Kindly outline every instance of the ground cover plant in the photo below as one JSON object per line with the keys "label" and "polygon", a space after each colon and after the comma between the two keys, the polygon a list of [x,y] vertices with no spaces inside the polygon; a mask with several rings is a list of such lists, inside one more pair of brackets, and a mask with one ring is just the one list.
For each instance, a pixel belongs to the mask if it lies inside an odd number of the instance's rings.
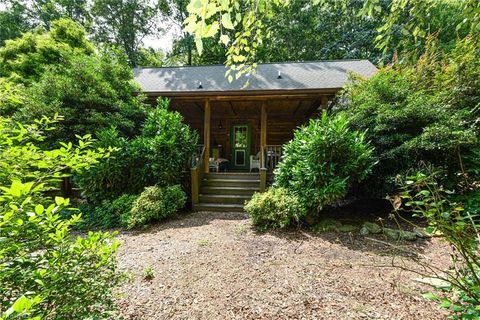
{"label": "ground cover plant", "polygon": [[273,187],[262,193],[255,193],[245,206],[245,210],[251,218],[253,224],[257,225],[260,229],[277,228],[284,228],[290,226],[299,224],[301,218],[306,215],[306,206],[301,203],[300,199],[287,189],[279,187]]}
{"label": "ground cover plant", "polygon": [[99,159],[108,156],[108,150],[92,150],[89,136],[80,138],[77,146],[70,143],[63,143],[58,149],[44,150],[35,145],[44,139],[43,131],[51,128],[52,122],[45,117],[33,125],[22,125],[0,116],[0,188],[2,192],[0,199],[0,293],[0,319],[24,318],[33,319],[69,319],[73,316],[84,318],[109,316],[114,309],[111,290],[120,280],[116,267],[115,253],[119,244],[112,234],[100,232],[87,234],[83,237],[75,237],[70,232],[72,228],[81,219],[79,213],[66,220],[60,217],[59,211],[69,209],[70,201],[61,197],[49,198],[44,194],[70,172],[86,170],[97,163]]}
{"label": "ground cover plant", "polygon": [[163,187],[153,186],[145,188],[145,189],[133,203],[130,212],[127,212],[123,218],[128,228],[131,228],[143,226],[150,222],[162,220],[172,216],[185,205],[186,200],[186,196],[180,185],[175,185],[173,186]]}

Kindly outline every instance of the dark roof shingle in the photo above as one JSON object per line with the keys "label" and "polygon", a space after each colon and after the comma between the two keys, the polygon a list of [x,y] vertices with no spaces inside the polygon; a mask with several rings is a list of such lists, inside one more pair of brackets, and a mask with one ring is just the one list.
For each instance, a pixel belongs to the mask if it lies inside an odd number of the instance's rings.
{"label": "dark roof shingle", "polygon": [[[251,91],[278,90],[336,89],[344,87],[348,80],[348,74],[351,72],[367,78],[376,73],[377,69],[369,60],[340,60],[336,61],[298,62],[258,64],[257,73],[249,77],[249,87],[244,87],[246,79],[243,77],[230,83],[225,77],[226,67],[222,65],[178,67],[148,68],[134,68],[134,75],[142,90],[147,93],[160,92],[169,92],[173,93],[186,92],[226,92],[246,90]],[[280,71],[281,78],[277,79]],[[202,88],[198,88],[201,82]]]}

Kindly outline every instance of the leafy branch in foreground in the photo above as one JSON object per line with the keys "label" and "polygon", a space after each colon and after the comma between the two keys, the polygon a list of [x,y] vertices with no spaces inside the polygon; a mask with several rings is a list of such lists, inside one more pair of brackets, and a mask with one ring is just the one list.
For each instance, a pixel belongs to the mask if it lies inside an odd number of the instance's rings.
{"label": "leafy branch in foreground", "polygon": [[[184,21],[185,31],[193,34],[198,52],[201,56],[203,49],[203,39],[214,38],[219,35],[220,42],[227,47],[227,58],[226,65],[230,67],[227,72],[227,77],[230,82],[244,75],[252,74],[256,71],[257,52],[263,41],[276,31],[268,29],[269,21],[275,19],[273,7],[287,7],[293,4],[288,0],[247,0],[243,1],[235,0],[191,0],[187,8],[189,15]],[[377,18],[382,20],[376,42],[377,47],[384,50],[397,49],[397,31],[400,30],[403,40],[402,48],[414,50],[418,45],[422,50],[425,38],[442,31],[446,33],[446,37],[450,40],[464,37],[468,35],[475,36],[480,32],[480,2],[473,0],[458,1],[414,0],[365,0],[363,6],[357,14],[366,18]],[[304,3],[306,7],[322,5],[328,7],[328,0],[311,0]],[[234,31],[234,36],[231,40],[228,31]],[[347,1],[337,1],[345,4]]]}
{"label": "leafy branch in foreground", "polygon": [[67,220],[61,219],[59,214],[61,210],[69,210],[69,200],[58,196],[53,200],[43,195],[60,178],[74,172],[86,169],[95,164],[99,158],[109,156],[105,150],[92,150],[89,146],[91,142],[90,137],[82,137],[76,147],[70,143],[64,144],[59,149],[42,150],[35,144],[44,139],[43,131],[52,129],[52,121],[44,118],[32,125],[24,125],[0,117],[0,234],[0,315],[0,319],[52,319],[105,318],[112,314],[114,308],[111,288],[119,283],[120,277],[116,270],[115,253],[119,244],[111,233],[90,233],[85,236],[75,238],[70,232],[72,226],[78,223],[81,217],[78,213]]}
{"label": "leafy branch in foreground", "polygon": [[[452,247],[451,266],[448,270],[443,270],[427,263],[419,262],[426,272],[422,276],[431,276],[426,273],[433,273],[438,280],[436,288],[448,292],[444,298],[431,293],[424,295],[429,299],[438,300],[442,307],[451,311],[451,319],[477,319],[480,315],[480,253],[479,249],[480,239],[480,227],[479,218],[480,206],[470,206],[456,200],[454,192],[446,190],[439,182],[439,172],[427,167],[423,172],[419,172],[401,181],[402,189],[400,196],[404,203],[405,209],[400,208],[397,201],[396,211],[407,210],[412,212],[414,216],[425,218],[429,225],[426,232],[438,234]],[[468,193],[467,198],[471,199],[480,196],[478,192]]]}

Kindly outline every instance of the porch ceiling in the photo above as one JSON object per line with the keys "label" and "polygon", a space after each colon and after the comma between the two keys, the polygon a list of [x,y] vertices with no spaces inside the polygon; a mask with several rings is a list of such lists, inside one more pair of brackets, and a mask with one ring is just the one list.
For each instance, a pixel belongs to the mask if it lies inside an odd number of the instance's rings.
{"label": "porch ceiling", "polygon": [[[260,100],[248,100],[244,101],[236,100],[216,100],[210,101],[212,112],[212,117],[217,118],[230,118],[241,117],[245,118],[258,117],[262,104],[265,103],[268,115],[273,118],[278,117],[284,118],[302,116],[308,117],[321,107],[321,96],[314,95],[307,98],[297,99]],[[184,116],[186,120],[203,119],[204,111],[204,102],[200,100],[197,101],[172,99],[171,108],[179,112]]]}

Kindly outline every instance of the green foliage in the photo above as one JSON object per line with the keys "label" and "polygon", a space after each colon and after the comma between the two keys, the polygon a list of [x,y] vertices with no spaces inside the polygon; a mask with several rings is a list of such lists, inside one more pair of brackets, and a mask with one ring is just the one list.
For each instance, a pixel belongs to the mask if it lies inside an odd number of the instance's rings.
{"label": "green foliage", "polygon": [[21,37],[15,40],[9,40],[4,47],[0,49],[0,77],[5,77],[9,78],[13,81],[21,83],[32,83],[39,80],[44,72],[53,66],[57,67],[67,64],[70,57],[76,54],[92,55],[94,51],[92,44],[86,38],[86,32],[81,26],[70,20],[63,19],[53,22],[51,32],[43,32],[40,30],[24,33]]}
{"label": "green foliage", "polygon": [[245,205],[244,209],[250,216],[253,224],[261,229],[276,228],[285,228],[291,226],[297,225],[306,213],[306,209],[299,198],[284,188],[273,187],[262,193],[255,193],[250,201]]}
{"label": "green foliage", "polygon": [[[80,204],[79,208],[82,213],[81,221],[75,225],[76,229],[84,229],[88,230],[97,229],[108,229],[122,226],[126,226],[126,221],[122,221],[122,217],[127,217],[132,208],[133,202],[137,199],[137,195],[124,194],[113,200],[103,200],[100,205],[90,204]],[[70,216],[69,212],[65,212],[66,216]]]}
{"label": "green foliage", "polygon": [[70,232],[72,227],[80,221],[80,215],[75,215],[66,220],[59,216],[60,210],[68,210],[70,200],[55,196],[54,202],[44,196],[45,191],[67,173],[86,169],[108,154],[89,149],[91,142],[86,138],[79,140],[79,146],[75,147],[70,143],[64,143],[61,148],[45,151],[34,145],[43,139],[43,129],[48,129],[51,122],[46,118],[33,125],[26,126],[16,123],[9,119],[0,118],[0,188],[2,192],[0,199],[0,293],[0,319],[22,318],[37,319],[65,319],[73,316],[81,318],[104,318],[109,316],[114,308],[111,288],[117,284],[120,278],[116,271],[115,254],[118,244],[113,235],[105,233],[90,233],[83,237],[75,238]]}
{"label": "green foliage", "polygon": [[24,8],[20,5],[15,4],[9,7],[8,10],[0,10],[0,24],[3,28],[0,28],[0,47],[3,46],[6,40],[15,38],[21,35],[21,33],[29,29],[30,26],[28,22],[24,20],[22,16],[24,12]]}
{"label": "green foliage", "polygon": [[420,161],[427,161],[447,169],[447,173],[452,176],[459,170],[459,154],[468,154],[471,147],[477,143],[479,126],[478,119],[480,112],[478,106],[480,102],[480,46],[473,39],[467,38],[459,42],[449,55],[437,53],[435,45],[431,42],[428,49],[415,66],[400,65],[383,69],[376,75],[367,80],[358,80],[346,90],[342,100],[347,102],[341,108],[355,130],[367,130],[367,137],[372,143],[380,163],[375,169],[372,179],[368,185],[371,191],[381,191],[376,194],[382,196],[394,187],[394,176],[417,166]]}
{"label": "green foliage", "polygon": [[[441,1],[431,0],[392,0],[391,4],[387,10],[380,5],[383,0],[367,0],[361,13],[370,17],[383,16],[383,24],[379,29],[380,33],[376,40],[378,47],[385,50],[392,47],[392,35],[394,30],[400,28],[403,35],[400,45],[402,49],[410,50],[417,50],[421,55],[426,38],[434,34],[439,35],[444,48],[448,48],[451,41],[455,39],[457,36],[464,37],[469,34],[474,36],[480,32],[480,3],[476,0],[455,1],[445,0]],[[387,11],[386,16],[384,11]]]}
{"label": "green foliage", "polygon": [[[114,126],[124,135],[131,136],[137,133],[139,125],[144,119],[143,95],[133,95],[140,89],[132,82],[133,74],[123,55],[110,49],[94,53],[93,46],[87,39],[85,30],[79,25],[69,20],[59,20],[52,23],[52,28],[47,32],[40,30],[23,34],[21,38],[8,41],[6,46],[0,49],[0,75],[7,78],[0,81],[0,85],[6,88],[6,92],[0,96],[0,109],[3,114],[12,115],[23,123],[30,123],[45,115],[61,114],[64,119],[56,131],[50,133],[46,143],[52,144],[58,141],[71,141],[75,138],[73,132],[83,135]],[[14,86],[15,81],[26,86]]]}
{"label": "green foliage", "polygon": [[77,180],[84,194],[88,199],[98,203],[105,199],[113,199],[124,193],[138,194],[147,186],[155,184],[161,186],[177,184],[181,182],[180,172],[187,167],[194,153],[199,136],[185,124],[181,115],[177,112],[169,112],[167,108],[168,100],[160,100],[158,107],[150,110],[141,132],[140,136],[130,140],[120,137],[114,129],[107,130],[98,134],[98,147],[112,146],[117,148],[110,158],[100,162],[98,166],[80,175]]}
{"label": "green foliage", "polygon": [[147,267],[143,272],[143,276],[144,280],[150,281],[151,280],[155,278],[155,274],[153,268],[151,267]]}
{"label": "green foliage", "polygon": [[139,59],[139,51],[142,43],[145,37],[158,35],[160,31],[157,16],[159,11],[158,6],[155,2],[144,0],[127,1],[119,0],[94,0],[91,9],[94,21],[94,37],[97,42],[107,44],[121,50],[128,58],[129,63],[132,67],[138,65]]}
{"label": "green foliage", "polygon": [[28,99],[23,107],[14,116],[24,122],[29,122],[43,115],[59,113],[65,120],[59,125],[59,129],[50,135],[49,141],[70,140],[74,137],[72,132],[79,134],[91,133],[114,125],[123,135],[132,136],[138,132],[139,124],[144,120],[144,106],[142,97],[131,94],[138,89],[131,81],[133,77],[131,69],[112,52],[104,52],[98,55],[76,55],[71,57],[68,66],[52,68],[42,74],[41,78],[27,90]]}
{"label": "green foliage", "polygon": [[163,187],[163,188],[156,186],[147,187],[134,202],[130,214],[122,219],[127,222],[127,227],[131,228],[143,226],[154,221],[159,221],[172,216],[176,214],[178,210],[184,206],[186,201],[186,196],[180,185],[173,185],[175,186]]}
{"label": "green foliage", "polygon": [[51,319],[68,318],[73,314],[80,318],[107,315],[113,308],[111,287],[116,285],[119,279],[116,272],[115,255],[118,243],[109,233],[90,233],[85,237],[74,238],[70,233],[71,227],[79,221],[80,216],[74,216],[68,220],[61,219],[57,212],[69,205],[69,200],[57,197],[54,203],[45,205],[33,202],[32,197],[42,190],[41,186],[34,186],[33,182],[23,184],[15,180],[10,187],[2,187],[3,194],[0,198],[0,215],[2,222],[0,226],[0,286],[0,312],[1,318],[18,317],[26,314],[31,318]]}
{"label": "green foliage", "polygon": [[294,138],[284,146],[284,154],[275,171],[275,181],[274,185],[285,188],[297,196],[310,212],[315,212],[345,196],[350,185],[355,182],[365,179],[371,171],[374,164],[373,149],[365,139],[365,133],[350,130],[348,121],[342,116],[329,117],[325,112],[320,119],[310,121],[308,125],[295,130]]}
{"label": "green foliage", "polygon": [[[428,232],[441,234],[444,240],[451,245],[455,252],[452,256],[452,267],[439,273],[437,267],[428,265],[427,270],[433,272],[436,278],[442,280],[445,284],[437,288],[448,293],[445,297],[440,298],[433,294],[427,295],[430,299],[439,301],[442,308],[448,309],[451,313],[450,319],[476,319],[480,317],[480,266],[480,257],[479,253],[480,237],[479,212],[470,206],[465,206],[461,203],[455,201],[455,195],[450,191],[445,190],[439,179],[443,174],[427,166],[423,171],[400,180],[402,191],[400,195],[405,204],[405,208],[416,216],[424,218],[429,222]],[[480,203],[478,191],[465,193],[461,196],[473,202]],[[403,210],[398,205],[397,211]]]}
{"label": "green foliage", "polygon": [[42,184],[44,188],[56,187],[61,178],[68,176],[70,172],[79,172],[90,168],[101,159],[107,157],[112,149],[91,150],[92,140],[90,136],[78,137],[78,147],[70,143],[60,143],[60,148],[46,151],[39,148],[36,144],[41,143],[44,139],[44,131],[55,129],[51,126],[55,123],[55,119],[42,118],[31,125],[23,125],[15,122],[10,118],[6,118],[0,117],[0,185],[5,185],[14,180],[25,182],[34,182],[37,184]]}
{"label": "green foliage", "polygon": [[0,116],[10,116],[16,112],[23,104],[26,98],[22,85],[10,82],[3,78],[0,78]]}
{"label": "green foliage", "polygon": [[37,27],[47,28],[51,27],[53,21],[63,18],[71,19],[85,27],[89,26],[91,22],[91,17],[88,11],[87,0],[2,0],[1,2],[4,6],[5,11],[9,18],[6,25],[10,32],[2,39],[12,39],[19,35],[21,32],[25,32]]}
{"label": "green foliage", "polygon": [[137,54],[136,65],[142,67],[162,67],[164,64],[165,57],[165,53],[160,49],[148,48],[140,48]]}
{"label": "green foliage", "polygon": [[142,136],[138,138],[145,147],[146,155],[146,161],[152,171],[153,177],[155,184],[163,186],[174,184],[179,182],[179,173],[188,165],[191,158],[194,153],[198,139],[198,134],[183,122],[183,118],[180,113],[168,111],[169,100],[165,100],[159,99],[157,108],[154,108],[149,112],[141,132]]}
{"label": "green foliage", "polygon": [[[365,0],[323,0],[317,5],[312,5],[311,1],[297,0],[291,0],[287,6],[283,5],[271,5],[272,17],[265,22],[268,32],[264,37],[263,42],[259,47],[255,59],[259,62],[302,61],[343,59],[368,59],[374,63],[391,59],[392,51],[385,55],[382,51],[375,47],[374,41],[378,33],[376,29],[382,25],[382,16],[371,18],[357,14],[364,7]],[[401,39],[401,34],[393,32],[392,37]],[[382,1],[382,6],[387,8],[390,1]],[[208,51],[208,45],[206,45],[206,52]]]}

